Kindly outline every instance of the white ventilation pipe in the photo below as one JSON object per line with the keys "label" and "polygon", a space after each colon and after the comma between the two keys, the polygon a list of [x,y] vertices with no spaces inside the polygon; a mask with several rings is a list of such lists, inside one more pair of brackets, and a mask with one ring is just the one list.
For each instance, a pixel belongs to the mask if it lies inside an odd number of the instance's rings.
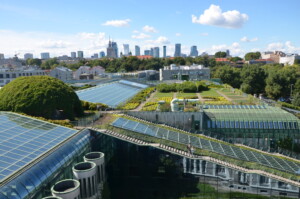
{"label": "white ventilation pipe", "polygon": [[53,187],[52,185],[51,191],[53,196],[60,197],[63,199],[79,199],[80,197],[80,185],[79,181],[72,179],[68,179],[57,182]]}

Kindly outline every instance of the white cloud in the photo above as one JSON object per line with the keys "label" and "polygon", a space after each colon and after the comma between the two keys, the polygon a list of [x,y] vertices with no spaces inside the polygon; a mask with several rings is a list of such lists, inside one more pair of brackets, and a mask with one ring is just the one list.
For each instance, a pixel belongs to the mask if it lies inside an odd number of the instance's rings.
{"label": "white cloud", "polygon": [[210,34],[206,33],[201,33],[201,36],[208,36]]}
{"label": "white cloud", "polygon": [[240,39],[242,42],[253,42],[258,41],[258,38],[257,37],[250,39],[245,36]]}
{"label": "white cloud", "polygon": [[283,43],[281,42],[277,42],[268,44],[267,48],[265,49],[268,51],[282,51],[288,53],[299,53],[300,49],[300,47],[297,47],[293,45],[291,41],[287,41]]}
{"label": "white cloud", "polygon": [[210,54],[214,54],[219,51],[226,51],[227,49],[230,50],[230,55],[235,56],[243,56],[245,52],[241,47],[239,43],[237,42],[235,42],[230,45],[223,44],[219,45],[211,45],[213,46],[209,49],[207,49],[207,52]]}
{"label": "white cloud", "polygon": [[176,33],[175,36],[179,37],[180,35],[181,37],[181,33]]}
{"label": "white cloud", "polygon": [[141,33],[137,35],[132,35],[132,38],[137,39],[142,39],[149,38],[152,36],[142,33]]}
{"label": "white cloud", "polygon": [[113,20],[107,21],[101,25],[106,26],[120,27],[124,27],[129,26],[129,22],[131,21],[130,19],[127,19],[123,20]]}
{"label": "white cloud", "polygon": [[159,37],[155,40],[147,40],[146,43],[150,44],[146,46],[156,45],[161,44],[159,45],[164,44],[169,44],[170,42],[167,37],[161,36]]}
{"label": "white cloud", "polygon": [[147,25],[143,27],[143,30],[146,32],[150,32],[154,33],[158,32],[154,27]]}
{"label": "white cloud", "polygon": [[133,32],[134,34],[138,34],[140,32],[138,30],[134,30]]}
{"label": "white cloud", "polygon": [[45,48],[66,48],[71,45],[70,44],[70,43],[62,41],[62,40],[55,41],[53,40],[46,40],[48,41],[43,41],[38,44],[40,47]]}
{"label": "white cloud", "polygon": [[229,28],[241,28],[243,25],[248,19],[249,18],[247,14],[243,14],[236,10],[234,10],[223,12],[219,6],[212,4],[211,4],[209,8],[205,10],[203,14],[201,14],[199,18],[197,16],[193,15],[192,16],[192,22],[195,23],[199,23],[199,24],[215,26]]}

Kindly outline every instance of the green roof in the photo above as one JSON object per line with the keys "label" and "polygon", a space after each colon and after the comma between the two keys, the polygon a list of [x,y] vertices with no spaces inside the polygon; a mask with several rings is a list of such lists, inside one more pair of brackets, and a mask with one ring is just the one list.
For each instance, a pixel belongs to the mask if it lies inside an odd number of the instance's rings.
{"label": "green roof", "polygon": [[297,117],[290,113],[278,107],[266,106],[237,106],[239,105],[233,106],[213,106],[205,107],[204,110],[205,114],[212,120],[227,121],[272,121],[276,122],[283,121],[281,122],[288,121],[300,123],[300,121]]}

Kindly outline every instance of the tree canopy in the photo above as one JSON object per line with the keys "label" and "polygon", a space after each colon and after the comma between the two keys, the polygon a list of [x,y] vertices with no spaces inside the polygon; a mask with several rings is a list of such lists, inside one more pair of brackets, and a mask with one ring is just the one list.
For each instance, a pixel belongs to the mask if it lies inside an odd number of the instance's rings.
{"label": "tree canopy", "polygon": [[226,54],[228,53],[220,51],[215,53],[215,58],[224,58],[228,55]]}
{"label": "tree canopy", "polygon": [[63,117],[73,120],[75,116],[79,116],[83,115],[83,111],[81,103],[77,95],[73,90],[73,89],[61,81],[55,78],[46,76],[31,76],[29,77],[20,77],[9,83],[3,87],[0,91],[0,110],[5,111],[21,112],[29,115],[36,116],[40,116],[49,119],[53,119],[56,115],[58,111],[62,111]]}
{"label": "tree canopy", "polygon": [[245,55],[245,59],[246,61],[259,59],[261,57],[261,53],[259,52],[250,52]]}

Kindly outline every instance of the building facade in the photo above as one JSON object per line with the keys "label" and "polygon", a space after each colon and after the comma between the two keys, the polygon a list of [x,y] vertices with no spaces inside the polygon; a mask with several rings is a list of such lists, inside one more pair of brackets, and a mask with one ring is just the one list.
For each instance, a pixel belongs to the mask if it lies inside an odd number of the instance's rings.
{"label": "building facade", "polygon": [[197,57],[198,55],[198,53],[197,46],[193,46],[191,47],[190,56],[193,57]]}
{"label": "building facade", "polygon": [[0,53],[0,60],[3,59],[4,59],[4,54]]}
{"label": "building facade", "polygon": [[163,56],[165,59],[166,55],[166,46],[163,46]]}
{"label": "building facade", "polygon": [[41,53],[41,59],[50,59],[50,53],[48,52],[45,52]]}
{"label": "building facade", "polygon": [[137,44],[135,47],[135,56],[140,56],[140,48]]}
{"label": "building facade", "polygon": [[180,57],[181,55],[181,44],[175,44],[175,50],[174,57]]}
{"label": "building facade", "polygon": [[51,70],[50,75],[51,76],[61,80],[65,82],[66,81],[72,80],[73,78],[73,72],[72,70],[62,66],[58,66],[60,67],[56,67],[55,69]]}
{"label": "building facade", "polygon": [[26,53],[25,52],[24,57],[25,60],[29,59],[33,59],[33,54],[31,53]]}
{"label": "building facade", "polygon": [[84,54],[83,51],[77,51],[77,54],[78,58],[84,58]]}
{"label": "building facade", "polygon": [[118,58],[118,50],[117,43],[115,42],[109,41],[109,44],[107,48],[107,57],[110,58]]}
{"label": "building facade", "polygon": [[74,59],[76,58],[76,52],[71,52],[71,58]]}
{"label": "building facade", "polygon": [[170,66],[164,66],[164,68],[159,70],[160,74],[160,81],[171,80],[188,80],[186,81],[193,80],[209,80],[210,78],[210,69],[202,66],[202,65],[181,66],[176,66],[175,64],[171,64]]}
{"label": "building facade", "polygon": [[159,47],[154,47],[153,50],[153,57],[158,58],[160,57]]}
{"label": "building facade", "polygon": [[35,69],[29,70],[6,70],[0,69],[0,87],[2,87],[15,79],[22,76],[28,76],[43,75],[47,75],[45,71],[41,70],[33,70]]}
{"label": "building facade", "polygon": [[124,52],[124,56],[128,56],[130,51],[129,48],[129,44],[123,44]]}

